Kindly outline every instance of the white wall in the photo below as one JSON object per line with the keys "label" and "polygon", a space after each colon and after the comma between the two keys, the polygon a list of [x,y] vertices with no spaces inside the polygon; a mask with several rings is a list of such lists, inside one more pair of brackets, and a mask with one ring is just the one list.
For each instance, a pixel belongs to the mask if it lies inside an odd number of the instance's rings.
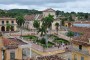
{"label": "white wall", "polygon": [[56,13],[54,12],[43,12],[43,17],[47,17],[49,14],[54,16],[54,19],[56,19]]}

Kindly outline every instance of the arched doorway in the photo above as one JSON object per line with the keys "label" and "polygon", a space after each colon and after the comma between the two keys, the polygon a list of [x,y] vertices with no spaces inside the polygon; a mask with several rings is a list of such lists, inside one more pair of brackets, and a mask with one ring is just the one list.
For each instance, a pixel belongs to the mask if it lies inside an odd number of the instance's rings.
{"label": "arched doorway", "polygon": [[7,26],[6,29],[6,31],[9,31],[10,30]]}
{"label": "arched doorway", "polygon": [[1,28],[1,31],[5,31],[5,27],[3,25]]}
{"label": "arched doorway", "polygon": [[14,26],[11,26],[11,31],[14,31]]}
{"label": "arched doorway", "polygon": [[71,27],[71,23],[68,23],[68,27]]}

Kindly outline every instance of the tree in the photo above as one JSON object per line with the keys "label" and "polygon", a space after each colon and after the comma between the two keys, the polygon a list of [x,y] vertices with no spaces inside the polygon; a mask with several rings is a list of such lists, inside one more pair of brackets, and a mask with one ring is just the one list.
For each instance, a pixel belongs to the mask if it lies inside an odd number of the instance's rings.
{"label": "tree", "polygon": [[25,22],[23,16],[19,16],[15,19],[17,19],[17,23],[20,28]]}
{"label": "tree", "polygon": [[44,36],[46,34],[46,30],[45,25],[44,27],[43,25],[39,28],[38,33],[41,33],[40,36]]}
{"label": "tree", "polygon": [[73,16],[69,16],[68,21],[73,21],[75,20],[71,17]]}
{"label": "tree", "polygon": [[68,31],[67,34],[68,37],[70,37],[70,45],[71,43],[71,39],[74,35],[74,32],[70,31]]}
{"label": "tree", "polygon": [[25,22],[23,17],[21,16],[19,16],[15,19],[17,19],[17,23],[18,25],[21,29],[21,37],[22,35],[22,24],[23,26]]}
{"label": "tree", "polygon": [[46,44],[48,48],[48,40],[47,33],[49,28],[50,32],[51,30],[52,23],[54,19],[52,15],[49,14],[48,16],[42,19],[42,24],[40,28],[39,29],[38,34],[40,32],[41,33],[40,36],[45,36]]}
{"label": "tree", "polygon": [[8,22],[8,24],[6,24],[6,30],[7,28],[11,36],[10,29],[11,31],[11,26]]}
{"label": "tree", "polygon": [[69,18],[65,18],[61,19],[61,25],[64,26],[65,21],[69,20],[67,19]]}
{"label": "tree", "polygon": [[58,9],[56,12],[57,18],[59,16],[60,12]]}
{"label": "tree", "polygon": [[59,27],[59,23],[55,23],[57,34],[58,34]]}
{"label": "tree", "polygon": [[40,22],[38,20],[34,20],[33,24],[34,28],[38,29],[36,30],[38,31],[40,27]]}
{"label": "tree", "polygon": [[51,30],[52,24],[54,19],[52,15],[49,14],[48,17],[43,18],[43,23],[42,23],[46,28],[47,30],[48,28],[51,34]]}
{"label": "tree", "polygon": [[86,13],[84,17],[86,19],[88,19],[88,13]]}

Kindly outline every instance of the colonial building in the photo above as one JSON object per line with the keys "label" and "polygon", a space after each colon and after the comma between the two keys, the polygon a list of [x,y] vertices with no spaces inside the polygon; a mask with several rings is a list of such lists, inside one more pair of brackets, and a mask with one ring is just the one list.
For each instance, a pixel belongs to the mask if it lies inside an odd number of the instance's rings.
{"label": "colonial building", "polygon": [[16,38],[8,38],[0,37],[0,60],[21,60],[25,59],[25,60],[29,58],[30,58],[30,52],[31,54],[30,49],[29,47],[31,46],[27,47],[27,43],[22,41],[23,40],[20,40]]}
{"label": "colonial building", "polygon": [[[10,31],[8,30],[12,31],[16,31],[17,29],[17,27],[16,18],[12,18],[2,17],[4,18],[0,18],[0,31],[4,31],[2,32],[6,31]],[[11,28],[9,29],[7,26],[7,24],[10,24]]]}
{"label": "colonial building", "polygon": [[76,33],[83,33],[80,35],[78,35],[72,39],[72,47],[73,45],[72,52],[72,60],[90,60],[90,28],[88,27],[77,27],[73,26],[75,27],[71,27],[71,31],[75,32]]}
{"label": "colonial building", "polygon": [[51,16],[52,14],[55,20],[56,18],[56,11],[51,8],[44,10],[43,13],[43,17],[47,17],[50,13]]}
{"label": "colonial building", "polygon": [[39,20],[41,23],[41,21],[43,17],[43,15],[41,14],[35,14],[37,15],[33,14],[31,15],[26,15],[24,16],[25,22],[24,27],[30,30],[34,30],[35,28],[34,29],[33,24],[34,20]]}
{"label": "colonial building", "polygon": [[83,27],[90,27],[90,21],[74,21],[76,22],[72,21],[74,22],[66,21],[64,23],[65,28],[66,27],[70,27],[74,26]]}
{"label": "colonial building", "polygon": [[[42,23],[42,18],[46,17],[50,14],[51,15],[53,15],[54,19],[54,20],[52,24],[52,30],[53,30],[57,29],[55,27],[55,23],[58,22],[60,26],[61,23],[59,22],[61,22],[59,18],[56,17],[56,13],[55,10],[54,10],[50,8],[48,9],[47,9],[43,11],[43,14],[38,14],[26,15],[24,16],[25,20],[25,22],[24,27],[30,30],[35,29],[33,26],[34,19],[35,20],[39,20],[40,22],[40,26]],[[59,28],[60,30],[60,27]]]}
{"label": "colonial building", "polygon": [[66,21],[64,23],[65,28],[66,27],[71,27],[73,23],[74,22]]}

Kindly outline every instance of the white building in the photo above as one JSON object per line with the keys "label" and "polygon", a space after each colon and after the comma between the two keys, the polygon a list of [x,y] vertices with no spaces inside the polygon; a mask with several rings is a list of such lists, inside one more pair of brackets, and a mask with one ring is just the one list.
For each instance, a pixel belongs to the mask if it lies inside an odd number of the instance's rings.
{"label": "white building", "polygon": [[54,16],[54,19],[56,19],[56,14],[55,10],[54,10],[51,8],[44,10],[43,13],[43,17],[47,17],[49,14]]}
{"label": "white building", "polygon": [[54,20],[52,24],[52,30],[55,30],[56,29],[55,24],[57,22],[58,22],[60,26],[60,18],[59,20],[56,16],[56,14],[55,10],[54,10],[50,8],[45,10],[44,9],[43,14],[38,14],[34,15],[36,14],[30,15],[25,15],[24,18],[25,18],[25,22],[24,27],[30,29],[30,30],[35,29],[33,26],[34,19],[35,20],[39,20],[40,22],[41,25],[42,23],[42,18],[47,17],[49,14],[54,16]]}

